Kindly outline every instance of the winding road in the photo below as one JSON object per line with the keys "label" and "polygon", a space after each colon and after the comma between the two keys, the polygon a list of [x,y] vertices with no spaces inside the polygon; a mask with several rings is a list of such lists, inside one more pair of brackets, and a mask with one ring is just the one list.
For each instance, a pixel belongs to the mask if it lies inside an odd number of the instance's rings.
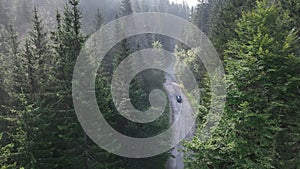
{"label": "winding road", "polygon": [[[168,67],[168,71],[170,74],[166,73],[165,76],[166,82],[165,80],[164,87],[167,93],[171,109],[170,110],[170,124],[172,124],[178,117],[180,113],[185,112],[192,113],[193,111],[192,107],[188,100],[188,99],[176,81],[175,74],[175,68],[174,63]],[[179,144],[175,146],[175,148],[171,150],[171,155],[172,155],[168,160],[167,165],[167,169],[184,169],[184,153],[180,151],[183,147],[180,142]],[[185,122],[180,120],[179,126],[175,126],[175,128],[173,132],[173,139],[178,138],[178,135],[184,137],[184,131],[189,130],[187,127],[189,126],[189,125],[182,123]],[[195,131],[195,127],[193,127],[185,138],[185,140],[189,140],[193,135]],[[178,103],[176,99],[176,95],[181,95],[182,99],[182,103]]]}

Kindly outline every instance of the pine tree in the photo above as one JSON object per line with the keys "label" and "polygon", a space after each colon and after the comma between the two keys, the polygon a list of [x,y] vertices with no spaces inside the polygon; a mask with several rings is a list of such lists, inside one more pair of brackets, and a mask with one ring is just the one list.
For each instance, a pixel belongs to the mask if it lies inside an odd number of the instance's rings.
{"label": "pine tree", "polygon": [[195,139],[189,145],[190,149],[197,153],[193,156],[198,160],[189,161],[188,165],[190,169],[200,165],[204,168],[295,168],[299,167],[299,134],[299,124],[296,124],[299,119],[299,112],[297,109],[299,102],[297,85],[299,85],[299,75],[295,72],[299,71],[299,57],[296,55],[297,51],[297,37],[290,19],[285,11],[275,4],[266,1],[261,2],[257,2],[257,7],[251,12],[244,13],[241,19],[237,22],[236,37],[228,43],[228,48],[225,53],[225,58],[228,75],[227,76],[228,90],[227,103],[224,116],[214,135],[206,143],[201,143]]}
{"label": "pine tree", "polygon": [[106,22],[105,21],[101,13],[99,8],[98,7],[97,11],[94,23],[95,25],[95,29],[96,31],[100,29],[102,25]]}
{"label": "pine tree", "polygon": [[119,17],[125,16],[127,15],[131,15],[133,12],[131,4],[131,0],[122,0],[121,3],[120,11],[119,13]]}
{"label": "pine tree", "polygon": [[[47,90],[48,88],[50,73],[51,54],[48,43],[48,37],[43,25],[43,20],[39,16],[37,8],[33,9],[32,29],[29,33],[29,38],[25,40],[25,45],[22,54],[22,65],[16,73],[16,79],[19,78],[18,83],[15,87],[19,100],[19,107],[15,107],[14,109],[21,120],[18,124],[19,126],[19,132],[24,133],[23,142],[17,147],[23,151],[23,166],[31,168],[39,167],[47,161],[47,157],[51,154],[49,142],[45,137],[46,135],[51,133],[47,127],[51,122],[51,120],[46,112],[47,106],[46,101],[49,94]],[[25,79],[20,77],[25,72]]]}
{"label": "pine tree", "polygon": [[[59,160],[57,164],[58,168],[103,168],[121,169],[123,165],[119,158],[103,150],[91,140],[88,137],[83,131],[77,119],[72,100],[71,89],[71,84],[73,69],[78,55],[85,39],[85,36],[81,33],[80,24],[81,13],[78,7],[78,1],[72,0],[69,5],[65,6],[63,17],[57,12],[57,30],[51,34],[54,42],[54,48],[56,51],[58,67],[60,71],[55,74],[60,87],[58,90],[58,100],[54,106],[57,110],[54,115],[57,123],[57,129],[58,133],[56,135],[58,138],[53,148],[56,156]],[[104,77],[99,75],[100,76],[96,81],[96,91],[101,91],[97,94],[97,98],[102,101],[99,103],[99,107],[105,116],[111,116],[111,101],[108,92],[111,91],[102,84],[106,81]],[[75,28],[74,25],[78,25]],[[102,99],[108,99],[106,101]]]}
{"label": "pine tree", "polygon": [[206,34],[210,33],[210,25],[212,14],[211,12],[213,9],[214,2],[212,0],[208,3],[204,3],[204,1],[202,0],[202,2],[198,4],[192,12],[192,19],[191,17],[193,24],[194,24],[200,28],[202,32],[203,32]]}
{"label": "pine tree", "polygon": [[[0,124],[0,155],[0,165],[3,167],[7,167],[7,168],[11,167],[16,167],[16,163],[15,165],[12,160],[11,161],[13,151],[14,143],[12,143],[12,139],[10,138],[9,133],[12,131],[9,129],[12,124],[10,122],[8,118],[9,113],[7,112],[9,111],[4,108],[6,107],[8,103],[7,102],[9,99],[7,88],[3,87],[5,86],[5,80],[4,82],[5,77],[3,73],[2,75],[0,75]],[[4,57],[0,52],[0,59],[1,63],[5,63]],[[0,68],[0,72],[5,72],[5,70],[1,64]]]}
{"label": "pine tree", "polygon": [[220,55],[223,59],[223,54],[226,44],[230,39],[235,37],[236,35],[234,31],[236,27],[235,21],[241,18],[242,13],[250,10],[255,7],[256,1],[249,0],[245,1],[241,0],[225,0],[227,1],[210,0],[206,1],[202,0],[197,6],[194,11],[192,18],[193,23],[197,25],[203,32],[209,36]]}
{"label": "pine tree", "polygon": [[83,152],[84,146],[84,133],[78,121],[73,107],[71,85],[73,69],[75,65],[75,63],[85,39],[84,35],[81,32],[81,21],[82,15],[78,5],[79,5],[79,0],[70,0],[68,4],[65,5],[64,10],[64,15],[62,16],[57,12],[57,30],[51,34],[54,41],[54,46],[57,55],[55,59],[56,61],[58,70],[55,77],[59,87],[57,90],[57,100],[53,107],[56,111],[54,114],[54,118],[58,125],[54,128],[57,132],[55,136],[57,137],[54,147],[55,151],[54,157],[60,162],[56,164],[59,168],[83,168],[86,164],[85,159],[87,158]]}
{"label": "pine tree", "polygon": [[[247,135],[251,137],[250,133],[253,133],[252,140],[254,144],[257,138],[256,146],[261,147],[268,145],[273,145],[269,149],[270,163],[268,167],[275,166],[275,168],[284,168],[294,166],[296,169],[297,159],[297,153],[299,137],[294,133],[299,130],[293,127],[297,118],[299,121],[299,112],[295,109],[299,100],[294,94],[298,92],[294,85],[288,85],[300,83],[297,79],[297,72],[299,65],[299,58],[295,55],[297,51],[296,42],[296,32],[293,31],[293,27],[291,22],[285,11],[265,1],[264,3],[259,3],[257,9],[250,14],[246,14],[238,24],[237,33],[239,37],[238,41],[234,41],[230,44],[232,48],[229,48],[228,57],[229,72],[234,72],[234,79],[237,89],[241,90],[242,99],[238,99],[241,105],[248,104],[247,108],[249,112],[253,112],[251,121],[249,128],[258,127]],[[260,121],[254,122],[255,119],[260,120],[266,119],[264,123]],[[260,129],[258,124],[264,124]],[[236,53],[238,48],[241,52]],[[249,47],[244,45],[249,43]],[[291,146],[286,147],[287,143]],[[265,158],[263,162],[268,159]],[[291,115],[293,120],[290,119]]]}
{"label": "pine tree", "polygon": [[22,152],[18,148],[18,144],[22,143],[22,139],[16,138],[15,136],[23,137],[23,134],[18,132],[18,124],[20,121],[18,114],[14,111],[13,112],[14,105],[19,103],[16,97],[18,96],[15,91],[15,87],[18,81],[15,74],[21,69],[20,64],[19,47],[19,43],[17,34],[14,29],[12,25],[9,25],[5,31],[1,32],[2,34],[1,38],[4,40],[1,44],[1,48],[2,50],[0,54],[1,63],[2,63],[0,68],[2,73],[1,76],[3,79],[1,86],[2,88],[2,92],[1,96],[4,100],[1,102],[0,125],[0,136],[1,153],[0,162],[1,166],[9,168],[11,167],[14,168],[18,166],[22,167],[21,160],[17,160],[22,156]]}
{"label": "pine tree", "polygon": [[14,29],[15,28],[11,25],[10,25],[2,29],[1,33],[0,38],[1,36],[0,45],[0,52],[3,56],[2,57],[2,67],[3,69],[2,74],[2,78],[5,78],[5,81],[3,83],[3,87],[6,91],[10,96],[13,89],[12,85],[11,85],[15,79],[13,79],[13,72],[19,65],[17,64],[19,52],[19,45],[18,36]]}

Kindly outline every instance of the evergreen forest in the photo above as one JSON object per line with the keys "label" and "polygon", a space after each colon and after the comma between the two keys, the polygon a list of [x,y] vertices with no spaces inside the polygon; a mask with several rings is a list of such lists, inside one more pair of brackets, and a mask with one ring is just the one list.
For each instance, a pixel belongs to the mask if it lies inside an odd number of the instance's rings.
{"label": "evergreen forest", "polygon": [[[38,0],[31,1],[23,0],[0,0],[0,169],[213,169],[300,169],[300,0],[198,0],[198,6],[188,6],[188,0],[175,2],[167,0]],[[172,99],[168,99],[168,103],[159,118],[147,124],[133,122],[122,116],[114,102],[111,86],[113,75],[122,61],[135,52],[145,49],[167,50],[185,63],[191,70],[199,87],[200,99],[196,101],[189,95],[181,101],[183,106],[186,101],[193,105],[197,102],[196,108],[197,117],[192,137],[181,142],[178,151],[183,157],[177,160],[171,150],[155,156],[144,158],[135,158],[123,157],[107,151],[93,141],[81,126],[75,110],[72,95],[73,72],[77,59],[89,38],[107,24],[120,18],[137,14],[143,12],[159,12],[177,16],[193,24],[205,34],[217,51],[225,73],[224,79],[226,91],[224,112],[220,121],[206,140],[202,142],[203,132],[203,124],[207,123],[206,116],[209,112],[214,94],[211,89],[212,80],[202,62],[190,47],[176,39],[159,34],[146,33],[123,39],[110,49],[104,58],[96,75],[94,90],[98,106],[106,120],[115,130],[127,136],[138,138],[152,137],[167,130],[172,124],[171,114],[174,110]],[[151,105],[149,99],[151,91],[157,89],[167,92],[164,85],[166,78],[165,72],[153,68],[137,74],[128,86],[130,101],[135,108],[141,111],[147,111]],[[123,26],[118,24],[112,36],[122,37]],[[181,77],[185,75],[180,73],[177,86],[182,86]],[[186,39],[190,38],[190,30],[185,30]],[[174,165],[169,164],[172,159],[176,159]],[[184,68],[175,65],[175,70]],[[124,89],[120,83],[120,91]],[[140,66],[133,64],[128,67]]]}

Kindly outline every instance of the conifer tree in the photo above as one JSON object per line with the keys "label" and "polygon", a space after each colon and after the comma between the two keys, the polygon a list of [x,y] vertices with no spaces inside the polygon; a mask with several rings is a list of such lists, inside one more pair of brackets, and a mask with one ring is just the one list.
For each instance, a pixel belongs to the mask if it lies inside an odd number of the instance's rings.
{"label": "conifer tree", "polygon": [[244,13],[241,19],[237,22],[236,37],[228,43],[228,48],[225,53],[225,58],[228,75],[227,77],[228,89],[227,103],[224,115],[221,122],[213,136],[206,143],[201,143],[195,139],[188,144],[191,150],[195,152],[192,158],[196,157],[198,160],[188,161],[188,168],[194,168],[199,165],[205,168],[295,168],[299,167],[299,134],[299,124],[295,124],[299,119],[299,112],[297,109],[299,101],[299,91],[296,86],[299,82],[297,71],[299,71],[299,57],[296,55],[297,51],[297,35],[293,28],[293,24],[285,11],[275,4],[267,1],[257,2],[257,7],[251,12]]}
{"label": "conifer tree", "polygon": [[[3,79],[1,87],[3,92],[1,96],[3,98],[3,102],[1,103],[0,126],[0,135],[1,155],[0,159],[1,166],[8,167],[22,167],[21,160],[17,160],[22,156],[22,151],[17,147],[21,144],[24,143],[22,139],[23,134],[17,131],[19,127],[17,126],[20,121],[20,116],[19,118],[18,113],[13,110],[15,105],[19,104],[17,97],[18,96],[15,91],[15,87],[18,83],[20,79],[16,80],[16,74],[20,68],[19,42],[17,34],[14,29],[12,25],[9,25],[5,31],[1,32],[2,34],[1,38],[4,40],[1,44],[1,49],[0,58],[2,63],[0,68],[2,73],[1,75]],[[24,75],[23,77],[18,77],[24,80]]]}
{"label": "conifer tree", "polygon": [[78,5],[79,5],[79,0],[71,0],[64,6],[63,17],[57,12],[57,30],[51,34],[54,41],[54,46],[57,55],[55,59],[57,64],[58,71],[55,77],[59,87],[57,93],[57,100],[55,105],[53,105],[56,110],[54,116],[58,125],[55,129],[58,133],[54,136],[58,137],[54,146],[56,152],[56,158],[60,161],[57,165],[61,168],[83,168],[86,164],[85,160],[87,158],[84,153],[84,133],[77,119],[73,106],[71,86],[72,76],[74,66],[82,46],[85,38],[81,31],[81,21],[82,15]]}
{"label": "conifer tree", "polygon": [[22,145],[18,145],[24,152],[24,166],[30,168],[49,167],[47,165],[43,165],[51,155],[51,144],[46,138],[47,134],[51,135],[51,131],[47,128],[53,119],[50,119],[47,113],[47,98],[49,94],[47,91],[49,82],[50,72],[49,70],[51,66],[50,64],[51,54],[48,43],[48,37],[46,32],[44,29],[43,20],[39,16],[37,8],[33,9],[32,29],[29,33],[29,38],[25,40],[25,45],[22,54],[22,60],[20,69],[16,74],[16,79],[25,72],[26,76],[25,80],[19,81],[19,85],[18,83],[15,89],[19,89],[18,95],[20,107],[16,107],[15,110],[22,121],[19,122],[19,129],[24,133]]}
{"label": "conifer tree", "polygon": [[222,58],[223,58],[223,54],[225,47],[224,43],[225,45],[232,37],[233,39],[236,35],[234,31],[236,27],[235,23],[237,19],[241,18],[242,13],[250,10],[255,7],[256,1],[249,0],[245,1],[241,0],[226,0],[228,1],[209,0],[207,1],[201,0],[195,9],[192,15],[192,19],[193,23],[197,25],[202,31],[210,37],[214,45]]}
{"label": "conifer tree", "polygon": [[131,15],[133,12],[131,2],[131,0],[122,0],[121,3],[120,11],[119,13],[119,17],[125,16],[127,15]]}
{"label": "conifer tree", "polygon": [[100,29],[103,25],[105,21],[101,13],[99,8],[98,7],[97,11],[94,23],[95,25],[95,29],[96,31]]}

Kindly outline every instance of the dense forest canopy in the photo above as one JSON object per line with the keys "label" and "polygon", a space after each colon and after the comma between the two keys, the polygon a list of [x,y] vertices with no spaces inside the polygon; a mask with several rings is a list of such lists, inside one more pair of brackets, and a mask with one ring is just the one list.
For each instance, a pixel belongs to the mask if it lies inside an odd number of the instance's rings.
{"label": "dense forest canopy", "polygon": [[[0,7],[0,169],[62,168],[107,169],[178,169],[168,161],[175,159],[187,169],[261,168],[300,169],[300,0],[198,0],[198,6],[190,7],[185,3],[172,3],[167,0],[71,0],[64,1],[53,0],[0,0]],[[171,99],[159,119],[146,124],[132,122],[120,115],[114,103],[111,88],[112,77],[119,64],[133,53],[145,49],[167,50],[190,67],[200,89],[200,97],[198,109],[194,110],[198,114],[193,137],[180,143],[178,152],[185,156],[179,160],[170,152],[147,158],[126,158],[115,155],[104,150],[91,140],[79,123],[74,108],[72,96],[72,75],[76,61],[87,40],[105,24],[121,17],[143,12],[160,12],[176,15],[194,24],[206,34],[218,53],[226,73],[224,80],[227,86],[226,104],[222,118],[215,130],[205,142],[201,141],[203,125],[207,123],[206,117],[210,109],[211,98],[215,95],[211,90],[211,82],[214,77],[210,77],[202,62],[192,49],[178,40],[159,34],[144,34],[124,39],[115,45],[106,55],[96,76],[95,88],[98,107],[109,124],[117,131],[128,136],[140,138],[147,138],[161,133],[169,128],[174,108]],[[152,90],[157,89],[167,92],[163,86],[167,79],[164,72],[151,69],[140,73],[132,80],[128,89],[131,102],[139,111],[147,111],[151,105],[148,98]],[[113,36],[122,36],[122,26],[116,26]],[[187,94],[187,100],[181,100],[192,104],[196,101]],[[183,30],[188,39],[192,34],[191,30]],[[183,83],[178,79],[177,86],[184,88]],[[184,69],[179,65],[175,65],[176,70]],[[186,75],[179,73],[179,79]],[[139,66],[132,63],[129,67]],[[121,82],[120,91],[124,89]],[[104,134],[98,137],[105,139]]]}

